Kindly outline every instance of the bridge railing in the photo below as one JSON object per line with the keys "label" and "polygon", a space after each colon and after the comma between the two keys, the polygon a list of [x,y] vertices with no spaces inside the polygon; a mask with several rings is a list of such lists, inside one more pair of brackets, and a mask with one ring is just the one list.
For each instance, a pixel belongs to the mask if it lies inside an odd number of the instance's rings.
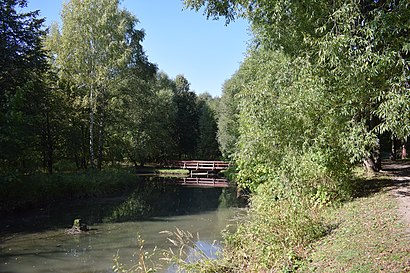
{"label": "bridge railing", "polygon": [[178,184],[186,186],[206,187],[229,187],[229,183],[227,179],[209,178],[184,178],[177,181]]}
{"label": "bridge railing", "polygon": [[173,168],[179,168],[193,170],[223,170],[228,168],[231,166],[229,162],[219,161],[203,161],[191,160],[189,161],[171,161],[167,163],[168,167]]}

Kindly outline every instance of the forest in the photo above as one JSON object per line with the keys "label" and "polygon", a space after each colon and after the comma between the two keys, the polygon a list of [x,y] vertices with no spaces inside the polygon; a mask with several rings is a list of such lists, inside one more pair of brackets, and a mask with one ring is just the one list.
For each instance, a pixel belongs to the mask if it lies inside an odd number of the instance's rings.
{"label": "forest", "polygon": [[38,12],[18,13],[15,8],[26,5],[26,1],[2,1],[1,64],[1,155],[1,173],[21,173],[67,171],[86,169],[96,169],[123,164],[143,165],[147,162],[159,162],[169,159],[215,159],[220,157],[216,135],[216,111],[218,100],[207,94],[196,95],[182,74],[171,80],[164,72],[159,72],[156,66],[148,61],[141,44],[145,33],[137,28],[138,19],[125,10],[120,10],[118,1],[70,1],[62,9],[62,26],[53,25],[45,31],[44,19],[38,17]]}
{"label": "forest", "polygon": [[58,172],[105,168],[126,165],[137,166],[169,159],[227,159],[235,164],[235,180],[239,188],[250,193],[248,218],[238,227],[238,231],[227,236],[224,260],[206,264],[210,272],[294,272],[303,260],[302,249],[324,235],[329,228],[321,221],[325,208],[353,197],[358,192],[353,177],[354,167],[363,163],[369,172],[381,171],[381,157],[395,156],[401,147],[407,145],[410,132],[410,4],[407,0],[333,0],[272,1],[258,0],[184,0],[186,8],[202,12],[208,19],[222,19],[228,24],[238,18],[245,18],[250,22],[253,39],[246,56],[236,73],[224,84],[221,99],[205,94],[196,96],[183,74],[171,79],[148,60],[141,45],[144,35],[135,16],[120,8],[117,0],[70,0],[63,6],[61,26],[53,25],[46,31],[37,12],[18,13],[15,7],[25,5],[25,0],[1,0],[0,93],[0,143],[1,171],[3,175]]}

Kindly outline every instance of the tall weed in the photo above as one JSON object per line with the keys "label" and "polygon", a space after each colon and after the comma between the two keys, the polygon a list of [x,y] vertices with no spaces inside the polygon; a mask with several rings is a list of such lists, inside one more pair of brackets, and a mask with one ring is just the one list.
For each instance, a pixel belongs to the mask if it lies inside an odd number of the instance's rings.
{"label": "tall weed", "polygon": [[321,220],[320,209],[314,208],[310,199],[303,196],[297,197],[290,199],[274,200],[270,195],[260,194],[252,197],[252,202],[248,217],[244,222],[239,225],[237,232],[231,234],[226,237],[226,248],[224,253],[232,266],[235,272],[241,271],[246,272],[260,272],[273,270],[289,272],[298,267],[298,264],[303,260],[305,253],[305,247],[310,243],[320,237],[326,232],[326,228]]}

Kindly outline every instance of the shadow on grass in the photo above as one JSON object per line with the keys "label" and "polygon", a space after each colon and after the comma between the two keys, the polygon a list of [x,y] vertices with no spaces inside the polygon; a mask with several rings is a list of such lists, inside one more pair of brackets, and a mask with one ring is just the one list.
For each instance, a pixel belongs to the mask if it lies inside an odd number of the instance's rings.
{"label": "shadow on grass", "polygon": [[396,194],[406,196],[410,196],[410,192],[401,190],[406,187],[410,187],[410,160],[390,161],[384,161],[382,167],[383,171],[379,173],[375,173],[373,177],[369,178],[358,179],[355,186],[356,188],[355,193],[356,193],[353,197],[357,198],[364,197],[368,197],[380,192],[390,191],[395,190]]}

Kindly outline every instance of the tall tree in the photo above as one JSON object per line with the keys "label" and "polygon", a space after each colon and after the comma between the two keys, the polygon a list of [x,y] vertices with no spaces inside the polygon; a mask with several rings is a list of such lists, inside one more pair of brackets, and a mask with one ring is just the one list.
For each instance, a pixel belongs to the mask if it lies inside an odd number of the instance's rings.
{"label": "tall tree", "polygon": [[[137,20],[127,12],[119,9],[119,0],[72,0],[64,4],[62,12],[62,20],[63,24],[57,61],[61,69],[61,75],[76,87],[79,94],[88,105],[89,117],[89,150],[91,167],[95,167],[95,151],[98,150],[98,167],[101,168],[107,110],[113,90],[122,84],[124,72],[131,63],[143,53],[139,43],[143,37],[143,32],[134,29]],[[95,148],[95,139],[98,139],[98,149]]]}
{"label": "tall tree", "polygon": [[29,162],[35,163],[41,156],[40,140],[41,116],[43,112],[42,106],[48,95],[42,76],[48,69],[45,53],[42,48],[42,42],[45,32],[42,28],[44,19],[38,19],[38,11],[23,13],[16,10],[26,6],[27,0],[1,0],[0,5],[0,87],[1,91],[0,98],[0,142],[2,167],[18,169],[28,167]]}
{"label": "tall tree", "polygon": [[219,159],[221,155],[217,139],[217,130],[218,132],[216,111],[219,102],[218,99],[212,98],[210,94],[205,93],[198,96],[198,111],[199,115],[198,120],[198,136],[196,156],[201,159],[208,160],[214,160]]}
{"label": "tall tree", "polygon": [[238,130],[239,126],[238,122],[239,108],[239,100],[235,98],[241,89],[241,84],[240,86],[241,79],[238,71],[233,75],[231,79],[227,80],[223,85],[222,94],[217,112],[218,112],[218,129],[217,133],[218,141],[222,155],[226,158],[231,158],[236,150],[236,144],[239,136],[239,132]]}
{"label": "tall tree", "polygon": [[[337,109],[338,115],[332,116],[330,111],[325,117],[340,125],[339,135],[346,140],[343,148],[351,162],[364,159],[375,169],[379,169],[373,162],[372,153],[378,146],[377,138],[380,132],[390,131],[394,135],[398,135],[402,138],[409,135],[408,118],[405,105],[409,105],[409,46],[408,39],[410,11],[407,1],[296,1],[263,1],[231,0],[227,1],[211,0],[185,0],[188,6],[197,10],[204,6],[207,17],[225,16],[227,23],[240,15],[250,19],[255,37],[254,45],[259,49],[250,54],[258,54],[262,51],[269,52],[281,51],[289,57],[289,62],[304,60],[306,65],[320,82],[313,80],[305,88],[315,90],[315,86],[322,86],[327,92],[328,101],[333,105],[330,109]],[[286,81],[277,83],[277,88],[288,87]],[[328,124],[322,126],[332,126]]]}
{"label": "tall tree", "polygon": [[176,136],[175,137],[179,153],[179,158],[190,158],[194,157],[198,138],[198,118],[197,97],[195,93],[190,90],[190,85],[187,79],[182,75],[177,75],[175,80],[176,90],[174,98],[174,102],[177,108],[176,115],[175,132]]}

